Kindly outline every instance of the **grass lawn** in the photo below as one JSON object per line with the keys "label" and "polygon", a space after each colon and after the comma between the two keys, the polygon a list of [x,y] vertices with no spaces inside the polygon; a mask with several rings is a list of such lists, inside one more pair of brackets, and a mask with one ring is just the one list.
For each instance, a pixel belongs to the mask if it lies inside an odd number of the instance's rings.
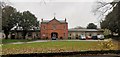
{"label": "grass lawn", "polygon": [[[2,52],[4,53],[1,53],[5,55],[6,54],[22,54],[25,53],[23,54],[28,53],[44,53],[59,52],[64,52],[75,51],[90,50],[101,50],[101,48],[99,44],[98,46],[99,42],[97,41],[52,41],[48,42],[39,42],[33,43],[19,44],[6,44],[2,45]],[[118,49],[116,47],[113,49]]]}

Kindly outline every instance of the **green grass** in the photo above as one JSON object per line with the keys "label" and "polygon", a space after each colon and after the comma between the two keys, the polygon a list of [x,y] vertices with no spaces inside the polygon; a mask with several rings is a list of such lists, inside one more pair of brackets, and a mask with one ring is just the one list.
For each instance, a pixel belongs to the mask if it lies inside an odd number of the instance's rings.
{"label": "green grass", "polygon": [[21,39],[0,39],[0,42],[3,44],[16,42],[26,42],[31,41],[33,40]]}
{"label": "green grass", "polygon": [[72,41],[61,41],[55,42],[57,41],[53,42],[44,42],[36,43],[22,44],[6,44],[2,46],[3,54],[15,54],[30,53],[44,53],[55,52],[70,51],[74,51],[87,50],[94,49],[92,50],[100,49],[98,43],[97,42],[93,42],[79,41],[76,42]]}
{"label": "green grass", "polygon": [[6,54],[18,54],[33,53],[47,53],[60,52],[64,52],[77,51],[88,50],[86,51],[91,50],[101,50],[100,46],[98,44],[100,43],[96,41],[97,42],[85,41],[51,41],[49,42],[39,42],[33,43],[19,44],[4,44],[2,47],[2,52],[4,53],[1,53],[5,55]]}

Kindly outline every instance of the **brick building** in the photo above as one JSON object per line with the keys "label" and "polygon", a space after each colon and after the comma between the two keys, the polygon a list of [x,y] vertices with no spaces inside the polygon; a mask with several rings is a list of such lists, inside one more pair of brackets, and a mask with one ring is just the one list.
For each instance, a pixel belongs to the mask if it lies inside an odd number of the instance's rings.
{"label": "brick building", "polygon": [[41,23],[40,27],[41,27],[40,31],[40,35],[41,37],[39,38],[44,39],[50,39],[54,38],[59,39],[67,39],[68,37],[68,22],[67,24],[66,19],[64,20],[57,20],[55,17],[51,20],[45,20],[41,19]]}

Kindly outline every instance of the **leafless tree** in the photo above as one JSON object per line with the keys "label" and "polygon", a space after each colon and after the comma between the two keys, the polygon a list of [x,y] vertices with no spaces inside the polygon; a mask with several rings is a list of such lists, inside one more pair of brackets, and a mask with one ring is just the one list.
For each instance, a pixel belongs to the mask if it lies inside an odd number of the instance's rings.
{"label": "leafless tree", "polygon": [[119,20],[120,16],[120,0],[114,0],[110,2],[98,1],[95,3],[97,4],[93,11],[95,15],[96,15],[100,16],[98,17],[100,21],[98,22],[100,23],[102,28],[105,29],[106,28],[110,30],[111,30],[113,36],[113,32],[118,33],[119,37],[120,35],[120,24],[119,26],[120,22],[120,18]]}
{"label": "leafless tree", "polygon": [[116,8],[116,6],[119,1],[120,0],[114,0],[110,2],[106,2],[105,0],[99,0],[101,1],[96,1],[93,7],[92,13],[93,11],[94,15],[97,15],[100,22],[101,21],[102,21],[108,13],[112,11],[115,6]]}
{"label": "leafless tree", "polygon": [[14,5],[8,0],[2,0],[1,2],[0,0],[0,5],[2,8],[8,5]]}

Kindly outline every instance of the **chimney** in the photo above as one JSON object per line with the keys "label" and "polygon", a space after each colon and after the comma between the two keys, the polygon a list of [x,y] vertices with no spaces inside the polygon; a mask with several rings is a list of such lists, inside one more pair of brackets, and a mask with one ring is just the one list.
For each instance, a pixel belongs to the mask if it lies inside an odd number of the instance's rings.
{"label": "chimney", "polygon": [[65,21],[66,23],[66,19],[65,17]]}
{"label": "chimney", "polygon": [[41,20],[43,23],[43,18]]}

